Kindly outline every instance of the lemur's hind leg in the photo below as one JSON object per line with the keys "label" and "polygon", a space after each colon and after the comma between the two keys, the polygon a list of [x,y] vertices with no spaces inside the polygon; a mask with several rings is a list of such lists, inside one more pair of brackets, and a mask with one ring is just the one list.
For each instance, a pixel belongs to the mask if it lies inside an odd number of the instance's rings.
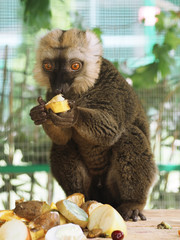
{"label": "lemur's hind leg", "polygon": [[107,183],[110,194],[112,198],[112,201],[115,200],[115,204],[117,209],[125,220],[133,219],[133,221],[137,221],[138,217],[143,220],[146,219],[142,212],[146,202],[149,190],[154,180],[156,172],[156,168],[151,151],[150,147],[149,142],[143,132],[135,126],[131,126],[128,131],[125,132],[117,144],[113,147],[112,152],[112,165],[107,177]]}

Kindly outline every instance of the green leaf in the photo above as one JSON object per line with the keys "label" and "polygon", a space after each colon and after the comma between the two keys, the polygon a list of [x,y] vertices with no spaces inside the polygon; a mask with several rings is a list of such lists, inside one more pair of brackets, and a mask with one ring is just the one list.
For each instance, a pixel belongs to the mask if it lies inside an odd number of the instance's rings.
{"label": "green leaf", "polygon": [[48,30],[51,26],[51,15],[50,4],[50,0],[21,0],[21,1],[24,5],[24,22],[31,27],[35,31],[37,31],[42,28],[47,28]]}
{"label": "green leaf", "polygon": [[148,88],[152,87],[156,84],[157,78],[158,68],[158,64],[155,62],[152,63],[144,66],[142,66],[138,67],[134,72],[133,74],[129,76],[132,80],[133,82],[133,86],[136,88]]}
{"label": "green leaf", "polygon": [[92,30],[100,40],[102,43],[102,41],[101,37],[103,32],[102,31],[100,28],[93,28]]}
{"label": "green leaf", "polygon": [[176,49],[180,44],[180,37],[174,32],[168,31],[165,36],[164,43],[170,46],[172,50],[173,49]]}
{"label": "green leaf", "polygon": [[165,56],[165,57],[169,55],[169,52],[171,49],[168,45],[164,44],[162,45],[156,44],[153,46],[153,50],[152,51],[155,56],[155,60],[156,59],[160,60],[158,59],[163,58],[160,56]]}
{"label": "green leaf", "polygon": [[159,13],[161,14],[156,15],[156,16],[158,20],[155,25],[157,31],[160,32],[164,30],[165,28],[165,20],[164,22],[165,17],[165,13],[163,12]]}
{"label": "green leaf", "polygon": [[174,59],[170,56],[170,52],[171,48],[170,49],[169,45],[163,44],[164,45],[155,44],[153,48],[153,53],[155,56],[155,60],[158,64],[158,72],[160,72],[162,77],[164,78],[165,77],[169,74],[170,74],[171,70],[171,65],[174,64]]}

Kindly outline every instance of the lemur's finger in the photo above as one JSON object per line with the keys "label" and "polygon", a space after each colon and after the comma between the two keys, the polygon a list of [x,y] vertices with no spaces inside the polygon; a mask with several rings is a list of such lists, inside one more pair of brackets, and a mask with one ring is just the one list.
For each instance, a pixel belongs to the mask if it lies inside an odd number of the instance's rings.
{"label": "lemur's finger", "polygon": [[40,105],[45,105],[46,103],[42,98],[40,95],[37,100]]}

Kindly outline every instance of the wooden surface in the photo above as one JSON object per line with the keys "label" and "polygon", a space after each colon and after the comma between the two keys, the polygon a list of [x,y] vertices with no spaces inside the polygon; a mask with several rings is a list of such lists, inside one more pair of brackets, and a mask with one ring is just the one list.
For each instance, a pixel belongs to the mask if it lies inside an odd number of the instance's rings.
{"label": "wooden surface", "polygon": [[[148,220],[144,221],[130,222],[131,221],[126,222],[127,226],[127,236],[124,240],[180,240],[180,236],[178,234],[178,230],[180,230],[180,209],[175,209],[177,210],[144,210],[144,213]],[[161,223],[162,221],[166,222],[171,225],[172,229],[157,229],[157,225]],[[100,239],[102,240],[102,238],[96,238],[96,240]]]}

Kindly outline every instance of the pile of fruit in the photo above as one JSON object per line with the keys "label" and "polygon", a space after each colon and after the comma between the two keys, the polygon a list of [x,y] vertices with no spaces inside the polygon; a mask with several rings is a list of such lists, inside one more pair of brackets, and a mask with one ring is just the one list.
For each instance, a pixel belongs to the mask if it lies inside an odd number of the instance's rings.
{"label": "pile of fruit", "polygon": [[84,195],[80,193],[76,193],[69,196],[65,199],[49,205],[45,202],[41,201],[26,201],[20,200],[16,201],[16,207],[12,210],[4,210],[0,211],[0,240],[10,240],[14,239],[21,240],[84,240],[88,238],[103,237],[111,237],[115,240],[122,239],[127,235],[127,227],[121,215],[110,205],[100,203],[96,201],[85,201]]}

